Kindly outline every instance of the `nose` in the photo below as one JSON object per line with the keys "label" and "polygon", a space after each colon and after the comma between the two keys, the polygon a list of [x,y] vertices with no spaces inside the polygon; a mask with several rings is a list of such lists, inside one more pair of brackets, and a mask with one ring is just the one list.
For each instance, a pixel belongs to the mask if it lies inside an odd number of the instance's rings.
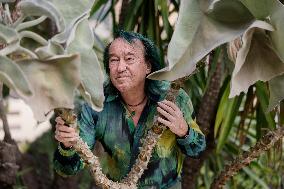
{"label": "nose", "polygon": [[127,66],[124,60],[120,60],[118,65],[117,70],[119,72],[124,72],[126,70]]}

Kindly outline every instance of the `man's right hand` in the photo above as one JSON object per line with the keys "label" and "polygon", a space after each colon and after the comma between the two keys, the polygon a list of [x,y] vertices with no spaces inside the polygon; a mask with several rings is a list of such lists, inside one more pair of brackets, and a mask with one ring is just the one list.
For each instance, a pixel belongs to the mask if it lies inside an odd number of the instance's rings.
{"label": "man's right hand", "polygon": [[55,139],[60,142],[67,148],[68,148],[72,147],[77,139],[78,139],[79,135],[74,128],[66,126],[64,120],[60,117],[56,117],[55,122],[56,122]]}

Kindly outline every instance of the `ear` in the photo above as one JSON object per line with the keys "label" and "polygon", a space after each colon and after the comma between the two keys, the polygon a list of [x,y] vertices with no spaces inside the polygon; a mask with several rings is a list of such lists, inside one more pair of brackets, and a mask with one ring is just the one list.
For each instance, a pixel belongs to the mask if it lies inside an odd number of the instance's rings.
{"label": "ear", "polygon": [[151,69],[152,69],[151,63],[147,61],[146,63],[147,69],[146,70],[146,74],[147,74],[151,73]]}

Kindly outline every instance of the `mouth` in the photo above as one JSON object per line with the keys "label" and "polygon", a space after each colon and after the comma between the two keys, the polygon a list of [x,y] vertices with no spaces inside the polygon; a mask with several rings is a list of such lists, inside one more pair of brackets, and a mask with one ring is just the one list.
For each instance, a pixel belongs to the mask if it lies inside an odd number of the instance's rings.
{"label": "mouth", "polygon": [[127,76],[120,76],[116,77],[116,79],[124,79],[129,77]]}

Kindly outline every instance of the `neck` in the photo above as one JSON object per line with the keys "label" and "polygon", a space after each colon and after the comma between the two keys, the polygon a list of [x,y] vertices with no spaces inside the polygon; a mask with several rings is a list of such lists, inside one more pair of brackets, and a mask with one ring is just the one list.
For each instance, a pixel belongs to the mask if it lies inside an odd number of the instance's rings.
{"label": "neck", "polygon": [[126,93],[121,93],[121,95],[125,103],[129,105],[136,105],[140,103],[144,100],[146,95],[144,91],[144,89],[142,90],[130,91],[124,92]]}

